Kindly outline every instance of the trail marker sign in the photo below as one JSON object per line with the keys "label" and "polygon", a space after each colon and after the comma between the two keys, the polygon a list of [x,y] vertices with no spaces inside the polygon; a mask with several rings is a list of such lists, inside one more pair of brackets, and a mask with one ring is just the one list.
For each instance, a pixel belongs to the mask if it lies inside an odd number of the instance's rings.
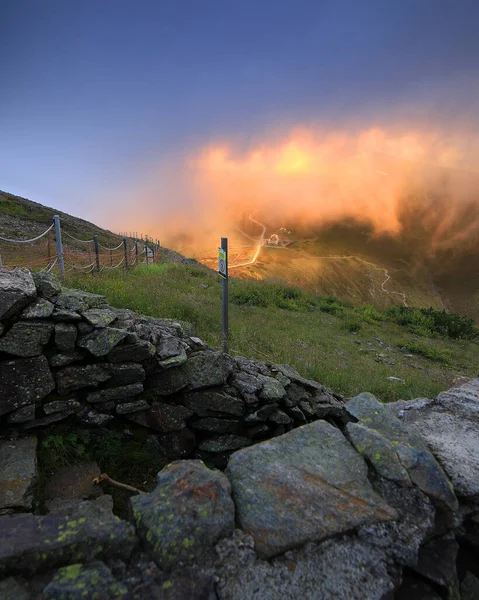
{"label": "trail marker sign", "polygon": [[227,279],[227,253],[226,249],[218,248],[218,272],[221,277],[225,279]]}

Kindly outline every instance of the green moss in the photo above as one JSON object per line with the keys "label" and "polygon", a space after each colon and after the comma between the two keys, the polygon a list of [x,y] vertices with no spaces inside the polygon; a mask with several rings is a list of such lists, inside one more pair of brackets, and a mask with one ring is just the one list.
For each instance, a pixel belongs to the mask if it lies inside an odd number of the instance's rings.
{"label": "green moss", "polygon": [[74,580],[78,578],[83,567],[83,564],[74,564],[63,568],[59,569],[57,575],[61,582]]}

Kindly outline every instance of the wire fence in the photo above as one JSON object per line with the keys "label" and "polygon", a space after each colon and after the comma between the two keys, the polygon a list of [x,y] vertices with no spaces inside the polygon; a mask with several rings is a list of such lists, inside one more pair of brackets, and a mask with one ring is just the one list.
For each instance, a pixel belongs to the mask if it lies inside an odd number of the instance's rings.
{"label": "wire fence", "polygon": [[157,263],[160,253],[160,245],[159,240],[153,240],[144,235],[123,236],[118,245],[109,246],[100,242],[96,235],[89,239],[83,239],[63,229],[60,222],[60,217],[55,216],[51,225],[40,235],[27,239],[0,236],[0,267],[11,269],[18,267],[23,267],[38,271],[55,272],[63,279],[65,274],[73,272],[96,273],[120,268],[127,269],[141,264],[150,265]]}

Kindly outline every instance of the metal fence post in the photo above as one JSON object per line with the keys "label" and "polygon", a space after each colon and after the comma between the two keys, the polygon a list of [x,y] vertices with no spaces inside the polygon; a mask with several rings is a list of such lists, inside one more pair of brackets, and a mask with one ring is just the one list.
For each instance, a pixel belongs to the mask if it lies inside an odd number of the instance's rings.
{"label": "metal fence post", "polygon": [[128,268],[128,264],[127,247],[127,243],[126,238],[123,238],[124,251],[125,265],[126,270]]}
{"label": "metal fence post", "polygon": [[221,249],[225,251],[226,255],[225,268],[225,275],[222,280],[222,318],[223,340],[223,352],[228,354],[228,284],[228,238],[221,238]]}
{"label": "metal fence post", "polygon": [[99,251],[98,237],[96,234],[94,237],[94,243],[96,258],[96,267],[98,272],[100,272],[100,268]]}
{"label": "metal fence post", "polygon": [[64,258],[63,254],[61,234],[60,218],[57,214],[52,218],[54,219],[57,250],[60,277],[63,281],[64,277]]}

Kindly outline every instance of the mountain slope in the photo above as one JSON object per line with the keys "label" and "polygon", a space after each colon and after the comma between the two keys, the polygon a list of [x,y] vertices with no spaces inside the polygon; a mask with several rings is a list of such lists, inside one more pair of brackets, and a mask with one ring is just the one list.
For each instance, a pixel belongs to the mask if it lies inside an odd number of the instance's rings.
{"label": "mountain slope", "polygon": [[[0,236],[15,239],[31,238],[40,234],[51,224],[54,215],[60,215],[62,227],[72,235],[81,239],[90,239],[96,234],[104,244],[118,244],[121,238],[115,234],[83,219],[71,216],[61,211],[47,207],[35,202],[0,190]],[[64,243],[71,244],[67,239]]]}

